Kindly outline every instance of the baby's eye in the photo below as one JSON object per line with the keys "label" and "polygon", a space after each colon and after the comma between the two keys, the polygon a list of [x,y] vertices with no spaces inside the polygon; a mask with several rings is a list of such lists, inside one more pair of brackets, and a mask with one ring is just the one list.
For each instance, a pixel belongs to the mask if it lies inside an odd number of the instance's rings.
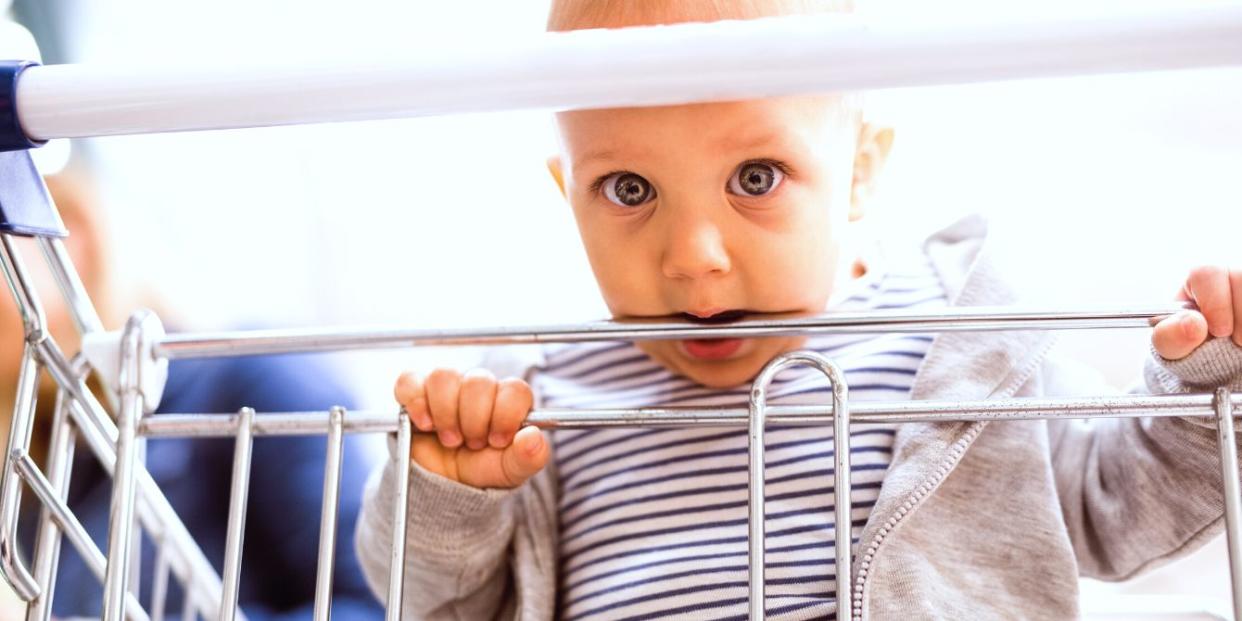
{"label": "baby's eye", "polygon": [[729,192],[741,196],[760,196],[771,192],[781,183],[784,177],[784,173],[774,165],[760,161],[744,162],[729,180],[728,187]]}
{"label": "baby's eye", "polygon": [[633,207],[638,206],[654,198],[655,190],[645,178],[633,173],[624,172],[613,174],[604,179],[601,185],[607,199],[619,206],[626,207]]}

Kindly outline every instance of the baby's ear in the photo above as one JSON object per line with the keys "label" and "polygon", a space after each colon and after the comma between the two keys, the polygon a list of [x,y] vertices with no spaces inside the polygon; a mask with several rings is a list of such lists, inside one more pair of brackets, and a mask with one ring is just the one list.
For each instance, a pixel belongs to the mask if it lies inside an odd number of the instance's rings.
{"label": "baby's ear", "polygon": [[863,122],[860,128],[854,165],[851,194],[850,221],[855,221],[862,218],[865,203],[875,192],[879,177],[889,154],[894,137],[893,128],[877,126]]}
{"label": "baby's ear", "polygon": [[562,162],[559,155],[553,155],[548,157],[546,164],[563,197],[568,198],[566,191],[563,174]]}

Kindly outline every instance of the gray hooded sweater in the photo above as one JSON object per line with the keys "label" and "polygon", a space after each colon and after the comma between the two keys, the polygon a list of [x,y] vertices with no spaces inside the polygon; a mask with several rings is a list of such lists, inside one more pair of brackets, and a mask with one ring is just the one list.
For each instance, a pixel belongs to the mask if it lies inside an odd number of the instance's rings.
{"label": "gray hooded sweater", "polygon": [[[852,581],[850,602],[840,602],[840,619],[1076,619],[1079,576],[1121,581],[1192,551],[1223,530],[1223,495],[1214,420],[1161,417],[1082,420],[910,423],[899,426],[888,473],[855,552]],[[515,490],[477,490],[430,473],[407,460],[411,467],[402,619],[553,619],[557,604],[557,475],[554,463]],[[914,380],[912,400],[951,400],[1099,395],[1112,391],[1048,355],[1054,337],[1049,332],[945,332],[936,336]],[[990,256],[986,221],[972,215],[931,236],[924,247],[954,306],[1008,305],[1017,301]],[[1153,352],[1145,368],[1145,393],[1209,392],[1219,385],[1242,391],[1242,349],[1225,338],[1210,340],[1185,359],[1167,362]],[[386,593],[396,471],[388,465],[375,473],[367,487],[355,542],[365,575],[379,597]],[[497,373],[522,375],[522,368],[499,366]]]}

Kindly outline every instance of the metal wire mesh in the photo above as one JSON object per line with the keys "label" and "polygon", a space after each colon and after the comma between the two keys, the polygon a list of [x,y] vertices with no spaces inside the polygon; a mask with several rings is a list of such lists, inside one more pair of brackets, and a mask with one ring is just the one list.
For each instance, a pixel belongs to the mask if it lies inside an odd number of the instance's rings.
{"label": "metal wire mesh", "polygon": [[[1042,312],[1014,309],[949,309],[935,314],[827,315],[819,318],[754,321],[722,326],[693,326],[674,323],[629,324],[614,322],[529,330],[423,331],[332,331],[163,336],[158,320],[150,313],[135,313],[120,336],[119,408],[116,424],[84,384],[90,365],[81,357],[70,362],[44,328],[43,312],[10,237],[1,234],[0,264],[28,328],[0,499],[0,570],[29,606],[28,620],[49,619],[61,537],[68,539],[104,587],[103,619],[163,619],[169,580],[176,580],[185,592],[183,618],[244,619],[237,605],[253,438],[276,435],[324,435],[329,449],[325,468],[314,617],[328,619],[343,439],[345,433],[396,433],[397,456],[408,455],[412,432],[407,416],[391,411],[257,413],[248,408],[236,413],[186,413],[151,416],[151,375],[160,373],[157,362],[169,358],[454,343],[505,343],[763,335],[795,333],[1092,328],[1145,326],[1178,308],[1119,311]],[[834,490],[838,523],[850,523],[849,426],[854,422],[996,421],[1155,416],[1214,417],[1218,423],[1235,609],[1239,592],[1239,479],[1231,409],[1242,401],[1224,389],[1208,394],[960,401],[849,402],[846,379],[834,362],[812,352],[793,352],[774,359],[753,382],[749,408],[536,409],[525,423],[551,429],[617,426],[747,426],[749,430],[749,553],[751,618],[763,618],[764,425],[834,425],[837,483]],[[223,579],[216,574],[142,465],[141,438],[234,437],[235,444]],[[75,442],[80,436],[114,479],[107,551],[97,548],[65,501]],[[833,386],[831,405],[769,406],[766,386],[777,372],[794,365],[810,365],[826,375]],[[398,494],[392,510],[395,523],[387,599],[387,619],[400,618],[409,467],[398,463]],[[38,467],[29,453],[38,371],[47,370],[58,385],[47,468]],[[57,239],[39,239],[66,299],[86,333],[97,332],[99,324]],[[32,568],[17,553],[16,535],[22,483],[31,488],[41,508]],[[149,605],[144,607],[132,589],[137,529],[144,531],[156,545],[156,572]],[[851,549],[840,545],[836,551],[838,575],[850,576]]]}

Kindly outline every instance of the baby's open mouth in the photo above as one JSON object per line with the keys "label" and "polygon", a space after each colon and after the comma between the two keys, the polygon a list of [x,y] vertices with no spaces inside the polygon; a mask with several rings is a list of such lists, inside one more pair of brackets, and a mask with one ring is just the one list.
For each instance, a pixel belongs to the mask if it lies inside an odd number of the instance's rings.
{"label": "baby's open mouth", "polygon": [[682,313],[681,316],[691,322],[705,324],[714,324],[727,323],[741,319],[749,312],[742,309],[731,310],[723,311],[707,317],[703,317],[689,313]]}
{"label": "baby's open mouth", "polygon": [[[743,340],[739,338],[705,338],[703,339],[687,339],[680,342],[682,351],[691,358],[707,361],[726,359],[735,354],[743,344]],[[689,321],[700,324],[722,324],[731,322],[741,319],[748,313],[744,309],[723,311],[706,317],[685,313],[681,314]]]}

